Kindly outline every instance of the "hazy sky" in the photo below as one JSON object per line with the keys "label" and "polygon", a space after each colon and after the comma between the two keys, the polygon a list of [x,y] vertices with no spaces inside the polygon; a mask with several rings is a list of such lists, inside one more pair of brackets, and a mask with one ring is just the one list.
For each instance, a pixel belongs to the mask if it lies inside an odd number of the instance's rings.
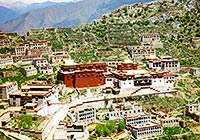
{"label": "hazy sky", "polygon": [[17,1],[20,1],[26,3],[38,3],[39,1],[39,3],[47,1],[58,2],[65,2],[74,1],[78,1],[76,0],[0,0],[0,3],[13,3]]}

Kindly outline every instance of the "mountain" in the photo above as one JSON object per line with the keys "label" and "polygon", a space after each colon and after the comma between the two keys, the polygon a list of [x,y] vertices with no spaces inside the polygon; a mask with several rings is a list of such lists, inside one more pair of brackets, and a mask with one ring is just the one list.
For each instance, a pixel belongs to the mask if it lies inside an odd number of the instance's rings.
{"label": "mountain", "polygon": [[[91,22],[92,21],[101,15],[109,12],[121,6],[126,4],[138,2],[140,0],[89,0],[86,0],[78,2],[62,5],[57,5],[51,6],[44,8],[31,11],[22,15],[18,18],[14,20],[8,22],[0,26],[0,29],[7,32],[17,32],[21,34],[22,34],[26,33],[29,29],[33,28],[54,27],[71,27],[79,25],[83,23]],[[149,0],[144,0],[147,1],[151,1]],[[108,6],[108,8],[105,7]]]}
{"label": "mountain", "polygon": [[49,1],[42,3],[33,3],[29,5],[27,5],[24,7],[14,7],[13,9],[21,14],[24,14],[31,11],[47,7],[57,5],[63,5],[67,4],[67,2],[63,2],[57,3]]}
{"label": "mountain", "polygon": [[14,3],[0,3],[0,5],[8,8],[13,10],[17,12],[21,15],[31,11],[47,7],[57,5],[64,5],[68,3],[71,3],[69,2],[60,2],[56,3],[56,2],[47,1],[42,3],[26,3],[19,1],[18,1]]}
{"label": "mountain", "polygon": [[18,14],[17,12],[2,6],[0,6],[0,24],[1,24],[9,20],[17,18],[19,16],[19,12]]}

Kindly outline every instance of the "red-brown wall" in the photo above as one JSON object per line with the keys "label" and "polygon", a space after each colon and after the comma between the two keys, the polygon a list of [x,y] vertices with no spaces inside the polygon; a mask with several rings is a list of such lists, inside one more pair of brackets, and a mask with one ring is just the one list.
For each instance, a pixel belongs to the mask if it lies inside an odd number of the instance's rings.
{"label": "red-brown wall", "polygon": [[66,74],[68,75],[64,75],[64,83],[66,86],[67,87],[74,87],[74,74]]}
{"label": "red-brown wall", "polygon": [[[103,72],[106,72],[107,70],[106,63],[94,63],[92,64],[82,64],[70,66],[62,66],[60,71],[59,71],[57,76],[58,80],[62,80],[66,86],[67,87],[82,88],[86,87],[90,87],[99,86],[105,84],[105,78]],[[68,73],[66,72],[70,72],[71,73]]]}
{"label": "red-brown wall", "polygon": [[94,71],[76,72],[75,77],[75,83],[74,87],[82,88],[85,87],[92,87],[102,85],[105,83],[103,72],[104,71],[98,72],[97,73],[94,69]]}

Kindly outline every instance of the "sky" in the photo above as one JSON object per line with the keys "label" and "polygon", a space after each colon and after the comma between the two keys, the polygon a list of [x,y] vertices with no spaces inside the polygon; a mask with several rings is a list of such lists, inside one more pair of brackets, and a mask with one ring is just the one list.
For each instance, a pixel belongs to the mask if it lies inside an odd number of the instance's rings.
{"label": "sky", "polygon": [[26,3],[41,3],[46,1],[59,2],[65,2],[76,1],[78,0],[0,0],[0,3],[13,3],[19,1]]}

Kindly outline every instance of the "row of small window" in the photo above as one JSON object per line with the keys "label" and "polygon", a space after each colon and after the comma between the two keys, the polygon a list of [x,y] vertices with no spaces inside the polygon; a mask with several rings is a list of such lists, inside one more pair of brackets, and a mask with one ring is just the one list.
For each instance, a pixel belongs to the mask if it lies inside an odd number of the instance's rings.
{"label": "row of small window", "polygon": [[138,133],[138,135],[146,135],[156,133],[162,133],[162,131],[160,130],[153,130],[155,131],[150,131],[144,132],[140,133],[142,132]]}
{"label": "row of small window", "polygon": [[88,113],[80,114],[79,117],[83,116],[88,115],[94,114],[94,112],[90,112],[92,113]]}
{"label": "row of small window", "polygon": [[144,120],[148,119],[149,120],[152,118],[150,117],[142,117],[138,118],[128,119],[127,122],[132,121]]}
{"label": "row of small window", "polygon": [[135,58],[139,57],[143,57],[148,56],[152,54],[154,54],[154,52],[149,52],[151,53],[146,54],[148,53],[136,53],[131,56]]}
{"label": "row of small window", "polygon": [[165,83],[175,83],[172,81],[168,81]]}
{"label": "row of small window", "polygon": [[164,67],[177,67],[177,65],[167,65]]}
{"label": "row of small window", "polygon": [[108,65],[118,65],[120,63],[118,62],[114,63],[116,62],[109,62]]}
{"label": "row of small window", "polygon": [[175,77],[167,77],[167,79],[175,79]]}
{"label": "row of small window", "polygon": [[16,48],[17,51],[25,51],[25,50],[24,46],[23,48]]}
{"label": "row of small window", "polygon": [[[79,120],[84,120],[89,118],[94,118],[95,116],[94,115],[92,116],[88,117],[90,116],[86,117],[80,117]],[[93,120],[94,119],[92,119],[92,120]]]}
{"label": "row of small window", "polygon": [[126,124],[131,124],[132,125],[144,123],[149,121],[151,120],[145,120],[141,121],[133,121],[129,123]]}
{"label": "row of small window", "polygon": [[41,61],[37,61],[37,63],[47,63],[47,61],[45,60],[43,61],[42,59]]}
{"label": "row of small window", "polygon": [[144,129],[140,129],[139,132],[143,133],[148,130],[152,130],[150,131],[154,130],[159,131],[157,132],[161,131],[161,128],[159,127],[153,126],[155,127],[145,127]]}
{"label": "row of small window", "polygon": [[133,55],[137,55],[135,54],[140,55],[153,54],[154,54],[154,51],[152,50],[145,51],[141,51],[137,50],[139,51],[133,53]]}
{"label": "row of small window", "polygon": [[106,81],[112,81],[112,78],[107,78]]}
{"label": "row of small window", "polygon": [[152,36],[144,35],[143,38],[153,39],[157,40],[155,39],[160,39],[160,37],[156,35],[153,36],[151,35]]}
{"label": "row of small window", "polygon": [[130,112],[124,111],[126,112],[118,112],[110,113],[110,112],[106,115],[109,116],[117,116],[125,114],[137,113],[138,112],[139,114],[140,110],[136,110],[138,111],[134,110],[132,111],[128,111]]}
{"label": "row of small window", "polygon": [[180,122],[177,120],[171,120],[167,121],[162,121],[162,123],[171,123]]}

